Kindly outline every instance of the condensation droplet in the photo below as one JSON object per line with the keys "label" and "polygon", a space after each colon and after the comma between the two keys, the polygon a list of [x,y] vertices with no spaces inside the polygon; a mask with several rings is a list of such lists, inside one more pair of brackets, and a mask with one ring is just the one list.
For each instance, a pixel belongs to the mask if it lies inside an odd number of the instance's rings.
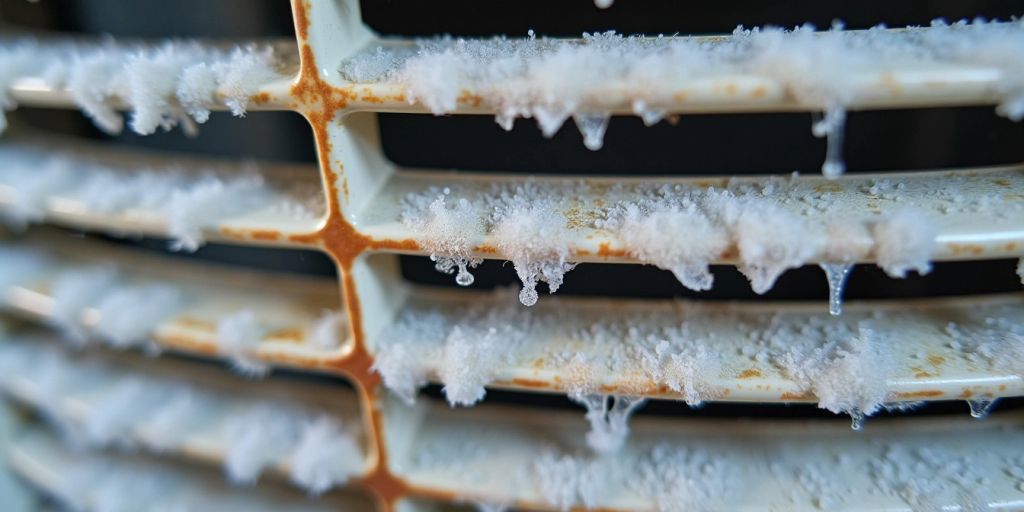
{"label": "condensation droplet", "polygon": [[455,280],[457,284],[464,287],[474,284],[475,278],[472,273],[469,272],[464,264],[460,264]]}
{"label": "condensation droplet", "polygon": [[603,141],[608,125],[610,117],[608,114],[576,114],[572,116],[578,129],[583,136],[585,146],[592,151],[600,150],[603,146]]}
{"label": "condensation droplet", "polygon": [[981,419],[987,416],[996,402],[996,400],[990,399],[977,399],[975,400],[968,400],[967,402],[970,408],[970,413],[973,418]]}
{"label": "condensation droplet", "polygon": [[865,420],[865,416],[863,412],[854,408],[853,410],[849,411],[849,415],[851,419],[851,426],[852,430],[859,431],[863,429],[864,424]]}
{"label": "condensation droplet", "polygon": [[595,6],[601,9],[606,9],[612,6],[614,2],[614,0],[594,0],[594,2]]}
{"label": "condensation droplet", "polygon": [[841,315],[842,311],[843,294],[846,282],[853,265],[849,263],[822,263],[819,265],[825,273],[829,287],[829,313],[834,316]]}
{"label": "condensation droplet", "polygon": [[523,305],[528,306],[532,306],[536,304],[538,300],[538,294],[535,288],[531,287],[524,286],[521,290],[519,296],[520,301]]}

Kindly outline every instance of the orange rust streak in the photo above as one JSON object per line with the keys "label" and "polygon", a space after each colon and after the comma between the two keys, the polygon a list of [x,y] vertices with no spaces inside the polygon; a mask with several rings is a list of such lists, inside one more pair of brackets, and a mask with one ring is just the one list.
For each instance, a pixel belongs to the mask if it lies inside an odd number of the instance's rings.
{"label": "orange rust streak", "polygon": [[930,398],[943,396],[945,394],[941,391],[937,390],[921,390],[923,391],[906,392],[896,393],[896,397],[909,399],[916,398]]}
{"label": "orange rust streak", "polygon": [[745,370],[739,374],[738,379],[747,379],[757,377],[761,377],[763,376],[762,372],[754,368],[750,368]]}
{"label": "orange rust streak", "polygon": [[[331,364],[335,370],[346,375],[358,390],[368,433],[368,450],[371,466],[365,476],[355,482],[368,489],[377,500],[381,510],[393,510],[400,498],[411,493],[408,485],[388,470],[387,450],[379,404],[380,376],[372,370],[373,358],[367,349],[360,301],[351,269],[357,258],[366,251],[378,249],[418,250],[419,246],[413,240],[378,241],[359,233],[343,216],[341,197],[348,197],[348,186],[340,161],[335,168],[330,160],[333,150],[327,128],[350,102],[358,98],[353,88],[335,88],[320,77],[313,52],[308,42],[309,18],[306,0],[294,0],[293,5],[295,21],[300,47],[300,70],[298,79],[291,89],[292,94],[299,102],[303,113],[311,125],[316,144],[323,183],[327,191],[327,219],[319,231],[306,235],[291,235],[290,240],[319,246],[330,255],[339,268],[340,282],[352,340],[351,352]],[[362,98],[372,102],[373,98]]]}

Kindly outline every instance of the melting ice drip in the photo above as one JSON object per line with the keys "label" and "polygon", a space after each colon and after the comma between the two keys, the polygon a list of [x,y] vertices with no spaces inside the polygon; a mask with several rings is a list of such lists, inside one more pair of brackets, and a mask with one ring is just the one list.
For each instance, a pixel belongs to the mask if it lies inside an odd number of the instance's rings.
{"label": "melting ice drip", "polygon": [[829,313],[834,316],[842,315],[842,309],[843,293],[848,276],[853,267],[851,263],[821,263],[820,266],[825,273],[828,282],[830,294],[829,303]]}
{"label": "melting ice drip", "polygon": [[996,399],[986,399],[982,399],[968,400],[967,402],[970,408],[970,413],[973,418],[981,419],[986,417],[995,405],[997,401]]}
{"label": "melting ice drip", "polygon": [[575,395],[569,397],[583,405],[587,408],[586,418],[589,422],[591,429],[586,435],[587,444],[595,451],[599,453],[613,453],[621,449],[625,442],[629,432],[628,420],[632,413],[644,403],[644,399],[635,397],[592,394]]}
{"label": "melting ice drip", "polygon": [[609,114],[577,114],[572,116],[576,125],[583,137],[584,144],[586,148],[592,151],[600,150],[603,146],[605,133],[606,133],[609,121]]}

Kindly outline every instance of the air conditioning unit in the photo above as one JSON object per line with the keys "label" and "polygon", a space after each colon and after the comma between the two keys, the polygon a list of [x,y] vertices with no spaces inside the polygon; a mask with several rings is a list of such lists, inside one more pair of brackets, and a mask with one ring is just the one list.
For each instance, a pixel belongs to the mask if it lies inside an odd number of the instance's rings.
{"label": "air conditioning unit", "polygon": [[[727,35],[628,36],[604,31],[564,40],[530,32],[516,38],[382,37],[365,23],[358,0],[292,0],[296,41],[145,41],[35,34],[9,36],[0,46],[0,107],[81,110],[101,131],[145,134],[178,129],[200,138],[212,112],[290,111],[305,117],[315,138],[315,164],[227,161],[58,135],[12,122],[0,143],[0,213],[9,233],[0,242],[0,286],[3,305],[0,386],[4,394],[4,501],[14,510],[50,506],[86,510],[417,510],[475,507],[482,510],[1024,510],[1024,417],[1011,405],[981,422],[997,399],[1024,395],[1024,195],[1024,169],[1015,165],[879,172],[844,172],[843,137],[848,112],[981,106],[1015,122],[1024,117],[1024,25],[1019,20],[954,22],[902,28],[739,28]],[[614,173],[541,169],[520,173],[409,168],[385,153],[380,130],[390,114],[492,117],[502,129],[533,121],[547,138],[574,122],[580,145],[600,159],[612,116],[634,116],[632,136],[695,114],[803,112],[809,133],[828,140],[820,169],[770,174],[645,174],[626,165]],[[898,280],[955,261],[984,261],[973,268],[1000,269],[1001,293],[858,300],[843,305],[844,286],[854,265]],[[708,300],[724,267],[739,270],[755,295],[768,293],[786,271],[819,266],[830,289],[830,300]],[[552,295],[578,272],[594,283],[615,272],[620,263],[661,269],[656,280],[694,292],[686,300],[598,293]],[[261,255],[260,266],[182,257],[209,244],[325,254],[338,279],[282,272]],[[402,275],[427,258],[448,286],[430,286]],[[435,150],[489,152],[471,129]],[[923,414],[911,409],[947,401],[967,402],[961,414]],[[482,286],[479,276],[515,270],[517,286]],[[425,122],[396,144],[442,139]],[[956,286],[974,280],[953,270],[942,278]],[[614,10],[633,0],[582,6]]]}

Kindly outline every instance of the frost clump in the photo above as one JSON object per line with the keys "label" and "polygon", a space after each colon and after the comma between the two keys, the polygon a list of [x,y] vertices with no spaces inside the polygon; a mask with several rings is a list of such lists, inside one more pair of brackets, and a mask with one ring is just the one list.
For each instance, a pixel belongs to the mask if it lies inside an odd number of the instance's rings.
{"label": "frost clump", "polygon": [[220,319],[217,326],[217,340],[220,353],[230,358],[233,367],[242,374],[255,377],[265,376],[270,370],[269,365],[259,359],[258,351],[260,343],[267,329],[257,321],[254,313],[250,310],[243,310]]}
{"label": "frost clump", "polygon": [[318,187],[314,194],[268,180],[269,172],[250,165],[232,166],[215,166],[200,164],[189,170],[169,165],[161,168],[113,167],[92,161],[90,155],[45,144],[24,143],[0,145],[0,185],[12,189],[16,201],[0,210],[0,217],[15,228],[23,228],[27,223],[42,221],[55,200],[78,201],[90,214],[139,216],[147,220],[156,216],[165,222],[175,249],[196,250],[204,241],[204,230],[216,227],[225,221],[255,212],[266,211],[313,225],[325,211],[324,199]]}
{"label": "frost clump", "polygon": [[230,480],[238,484],[254,484],[263,470],[267,467],[283,459],[299,443],[301,431],[299,412],[283,404],[256,404],[237,414],[230,416],[223,428],[223,433],[227,446],[225,469]]}
{"label": "frost clump", "polygon": [[476,207],[466,198],[455,199],[448,203],[449,187],[442,190],[431,189],[421,194],[409,194],[403,201],[402,222],[413,231],[417,243],[430,252],[430,257],[438,271],[451,275],[457,270],[456,281],[459,285],[468,286],[473,283],[475,277],[467,270],[480,264],[482,259],[473,257],[474,245],[483,239],[484,231],[483,221]]}
{"label": "frost clump", "polygon": [[[9,110],[14,106],[6,92],[15,79],[25,77],[42,79],[50,89],[67,89],[74,101],[97,126],[108,133],[120,133],[125,123],[118,109],[123,102],[131,111],[130,128],[140,135],[152,134],[158,129],[168,130],[179,125],[189,134],[195,133],[195,123],[206,122],[211,108],[226,107],[236,116],[244,116],[250,100],[266,84],[284,78],[270,47],[254,46],[225,49],[211,47],[188,41],[175,41],[156,46],[146,46],[108,41],[102,44],[48,43],[27,40],[10,44],[10,49],[0,50],[0,68],[5,69],[0,81],[4,92],[0,99],[0,109]],[[0,129],[6,124],[0,119]]]}
{"label": "frost clump", "polygon": [[337,348],[341,342],[340,338],[346,325],[346,320],[343,314],[335,311],[325,310],[315,323],[312,330],[312,344],[317,348],[323,350],[332,350]]}
{"label": "frost clump", "polygon": [[909,271],[913,270],[920,274],[927,274],[931,269],[930,259],[938,231],[934,223],[930,218],[919,211],[908,209],[904,209],[887,216],[874,224],[873,229],[878,266],[885,270],[888,275],[901,278],[906,276]]}
{"label": "frost clump", "polygon": [[94,304],[107,292],[115,287],[117,276],[116,269],[110,265],[104,265],[67,270],[60,273],[54,281],[52,294],[54,299],[51,318],[69,337],[73,342],[80,343],[84,342],[86,334],[81,315],[82,311],[87,307]]}
{"label": "frost clump", "polygon": [[359,468],[352,462],[361,460],[362,456],[353,436],[344,430],[335,420],[325,416],[308,421],[303,427],[300,439],[290,459],[292,481],[306,489],[313,495],[318,495],[335,486],[343,485]]}
{"label": "frost clump", "polygon": [[118,287],[104,296],[97,308],[99,319],[95,327],[96,332],[113,346],[119,348],[125,348],[142,344],[153,345],[149,338],[159,323],[175,314],[184,303],[184,297],[178,289],[165,285],[147,284],[149,285],[133,285]]}
{"label": "frost clump", "polygon": [[450,405],[468,406],[482,400],[486,393],[485,386],[491,382],[498,371],[514,363],[531,330],[530,316],[506,303],[496,307],[485,305],[468,308],[460,318],[466,319],[456,324],[439,311],[425,310],[410,310],[403,313],[395,323],[382,334],[380,345],[376,348],[374,370],[381,375],[386,387],[407,403],[413,403],[417,390],[425,384],[432,373],[444,384],[443,390]]}
{"label": "frost clump", "polygon": [[712,224],[705,214],[692,205],[685,207],[670,207],[645,213],[640,205],[631,204],[625,206],[622,218],[614,230],[620,239],[628,248],[631,255],[641,260],[671,271],[685,287],[695,290],[710,290],[714,279],[707,267],[728,248],[729,241],[724,230]]}
{"label": "frost clump", "polygon": [[859,101],[866,82],[885,89],[885,74],[911,69],[927,73],[951,68],[980,66],[993,71],[995,92],[1001,96],[997,112],[1015,121],[1024,117],[1024,70],[1018,52],[1024,44],[1024,23],[1018,20],[1006,23],[978,21],[949,24],[938,20],[929,27],[888,30],[881,26],[868,30],[844,31],[841,22],[822,32],[807,24],[790,30],[772,27],[735,30],[731,38],[621,36],[612,32],[585,34],[578,40],[541,39],[530,33],[528,38],[475,40],[446,38],[422,40],[415,47],[395,45],[371,48],[340,63],[341,78],[357,83],[386,82],[402,86],[409,103],[420,103],[437,115],[451,113],[466,104],[494,109],[496,123],[510,130],[516,117],[534,118],[545,137],[553,136],[567,119],[574,118],[589,149],[600,149],[609,111],[626,104],[649,125],[663,117],[666,110],[680,103],[675,93],[719,80],[732,85],[724,88],[727,95],[766,95],[764,88],[748,91],[734,83],[736,75],[764,77],[773,93],[776,89],[805,108],[824,113],[812,124],[813,135],[827,138],[827,155],[821,171],[830,178],[844,172],[841,150],[847,108]]}

